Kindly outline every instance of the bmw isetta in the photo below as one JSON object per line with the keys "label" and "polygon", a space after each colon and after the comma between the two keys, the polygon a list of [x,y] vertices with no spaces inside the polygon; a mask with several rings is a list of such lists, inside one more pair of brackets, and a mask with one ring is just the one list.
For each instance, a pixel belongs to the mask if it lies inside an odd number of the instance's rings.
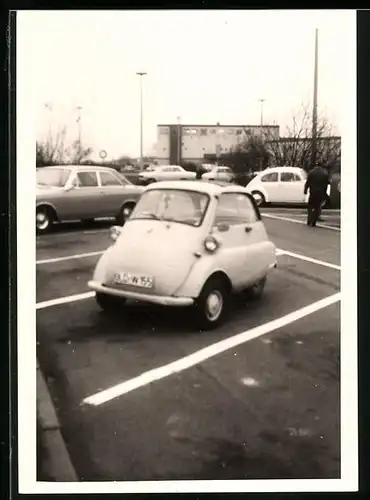
{"label": "bmw isetta", "polygon": [[222,322],[232,293],[246,291],[252,298],[258,298],[262,294],[269,271],[276,266],[276,247],[269,239],[255,201],[243,186],[227,186],[201,181],[171,181],[151,184],[142,195],[129,218],[122,227],[114,226],[110,232],[115,243],[105,251],[98,262],[92,280],[87,284],[95,292],[97,304],[105,311],[112,311],[129,299],[168,306],[191,306],[201,329],[213,329]]}

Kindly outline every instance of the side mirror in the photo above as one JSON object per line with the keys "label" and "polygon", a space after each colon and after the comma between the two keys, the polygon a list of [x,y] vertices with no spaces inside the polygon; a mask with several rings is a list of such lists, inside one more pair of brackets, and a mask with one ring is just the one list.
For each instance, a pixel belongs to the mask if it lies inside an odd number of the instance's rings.
{"label": "side mirror", "polygon": [[122,227],[118,226],[112,226],[110,229],[110,237],[113,241],[117,241],[121,233],[122,229]]}

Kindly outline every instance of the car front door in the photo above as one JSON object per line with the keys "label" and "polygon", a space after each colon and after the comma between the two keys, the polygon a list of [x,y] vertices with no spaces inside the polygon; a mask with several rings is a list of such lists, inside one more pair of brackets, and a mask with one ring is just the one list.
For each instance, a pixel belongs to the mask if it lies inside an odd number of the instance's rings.
{"label": "car front door", "polygon": [[267,238],[263,224],[249,195],[242,193],[223,193],[220,197],[216,211],[213,232],[221,241],[218,259],[221,267],[227,274],[231,280],[235,289],[242,289],[247,287],[263,274],[265,265],[267,261],[266,252],[269,251],[265,245]]}
{"label": "car front door", "polygon": [[268,201],[273,203],[279,201],[279,172],[271,172],[262,175],[260,179],[261,182],[268,195]]}
{"label": "car front door", "polygon": [[100,203],[101,217],[112,217],[117,216],[123,204],[124,200],[125,190],[123,182],[120,178],[112,172],[106,171],[99,171],[100,187],[101,198]]}
{"label": "car front door", "polygon": [[280,172],[279,195],[279,201],[283,203],[303,203],[305,198],[304,191],[304,185],[305,181],[297,174],[293,172],[285,171]]}
{"label": "car front door", "polygon": [[86,171],[78,171],[72,181],[72,187],[66,194],[66,198],[68,198],[68,212],[65,218],[70,220],[87,219],[95,218],[100,216],[102,195],[98,183],[97,172],[92,170]]}

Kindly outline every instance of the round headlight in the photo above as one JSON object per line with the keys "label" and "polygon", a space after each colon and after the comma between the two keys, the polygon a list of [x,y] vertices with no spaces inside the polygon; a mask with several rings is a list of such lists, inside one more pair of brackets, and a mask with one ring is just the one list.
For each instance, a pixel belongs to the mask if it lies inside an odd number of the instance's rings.
{"label": "round headlight", "polygon": [[216,239],[212,236],[207,236],[207,237],[204,242],[204,246],[207,251],[211,253],[216,251],[219,245]]}

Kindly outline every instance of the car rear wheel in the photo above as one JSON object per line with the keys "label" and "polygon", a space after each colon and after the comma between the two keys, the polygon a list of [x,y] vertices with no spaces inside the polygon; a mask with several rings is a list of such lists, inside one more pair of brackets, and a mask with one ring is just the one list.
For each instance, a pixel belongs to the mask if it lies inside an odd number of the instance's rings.
{"label": "car rear wheel", "polygon": [[224,319],[227,309],[229,298],[229,291],[222,279],[215,278],[208,281],[204,286],[195,304],[195,313],[197,322],[199,327],[204,330],[209,330],[217,327]]}
{"label": "car rear wheel", "polygon": [[263,278],[253,285],[244,291],[247,297],[247,298],[252,300],[256,300],[260,299],[263,293],[266,282],[267,277],[265,275]]}
{"label": "car rear wheel", "polygon": [[98,292],[97,291],[95,297],[97,303],[102,310],[106,312],[118,312],[120,309],[125,303],[126,299],[124,298],[114,296]]}
{"label": "car rear wheel", "polygon": [[257,205],[257,206],[261,206],[265,204],[266,202],[264,195],[259,191],[253,191],[252,194],[253,197]]}
{"label": "car rear wheel", "polygon": [[118,224],[123,226],[130,216],[136,204],[132,203],[126,203],[121,207],[120,212],[116,219]]}
{"label": "car rear wheel", "polygon": [[39,234],[43,234],[49,232],[54,221],[56,217],[52,210],[47,207],[40,207],[36,209],[36,229]]}

